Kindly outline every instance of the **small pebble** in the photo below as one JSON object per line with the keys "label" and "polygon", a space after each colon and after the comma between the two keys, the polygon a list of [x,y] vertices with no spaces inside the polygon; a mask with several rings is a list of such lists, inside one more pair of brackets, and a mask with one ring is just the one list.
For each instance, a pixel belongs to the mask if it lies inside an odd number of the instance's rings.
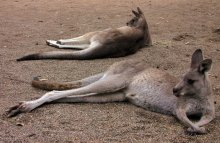
{"label": "small pebble", "polygon": [[30,137],[37,135],[34,133],[30,134],[27,136]]}
{"label": "small pebble", "polygon": [[21,127],[25,125],[22,123],[16,123],[16,126],[20,126]]}
{"label": "small pebble", "polygon": [[190,57],[190,55],[188,54],[186,54],[186,57]]}

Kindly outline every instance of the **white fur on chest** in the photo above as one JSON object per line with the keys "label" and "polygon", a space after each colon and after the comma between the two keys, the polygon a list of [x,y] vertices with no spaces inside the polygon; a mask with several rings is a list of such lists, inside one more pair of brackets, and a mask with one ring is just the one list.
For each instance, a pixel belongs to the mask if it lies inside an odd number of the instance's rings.
{"label": "white fur on chest", "polygon": [[136,105],[152,111],[161,112],[159,113],[173,114],[176,101],[176,97],[172,94],[172,85],[171,83],[166,81],[166,78],[164,74],[159,72],[153,69],[149,69],[133,78],[133,80],[129,86],[126,92],[126,95],[128,99]]}

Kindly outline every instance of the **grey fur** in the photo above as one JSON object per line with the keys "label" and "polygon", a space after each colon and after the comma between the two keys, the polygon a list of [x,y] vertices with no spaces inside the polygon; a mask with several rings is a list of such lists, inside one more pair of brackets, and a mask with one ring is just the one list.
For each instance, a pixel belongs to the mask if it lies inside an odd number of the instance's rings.
{"label": "grey fur", "polygon": [[54,47],[61,48],[67,48],[78,49],[78,51],[69,52],[61,51],[57,51],[45,52],[27,55],[16,60],[18,61],[33,60],[49,59],[72,60],[85,60],[103,58],[120,57],[135,53],[137,51],[145,46],[152,46],[151,36],[149,32],[149,28],[144,15],[142,11],[138,7],[137,12],[134,13],[135,17],[130,20],[127,25],[119,28],[109,28],[102,31],[97,31],[88,33],[82,36],[70,39],[62,39],[57,41],[51,40],[47,40],[47,44]]}
{"label": "grey fur", "polygon": [[[127,101],[135,105],[145,109],[164,114],[176,116],[182,123],[188,127],[187,132],[203,134],[207,132],[203,126],[213,120],[215,115],[215,111],[211,85],[210,84],[207,73],[210,68],[203,68],[206,67],[211,67],[211,60],[209,59],[203,60],[202,55],[202,51],[199,49],[194,52],[192,59],[191,68],[184,75],[183,79],[178,82],[178,79],[171,75],[163,71],[149,67],[144,60],[128,60],[120,62],[114,64],[103,74],[82,80],[82,87],[63,91],[52,91],[47,93],[40,98],[32,101],[23,102],[9,109],[9,116],[13,116],[21,112],[28,112],[38,107],[43,104],[50,102],[95,102],[100,103],[104,102]],[[186,116],[195,114],[202,114],[201,118],[198,122],[194,123]],[[203,69],[201,73],[201,68]]]}

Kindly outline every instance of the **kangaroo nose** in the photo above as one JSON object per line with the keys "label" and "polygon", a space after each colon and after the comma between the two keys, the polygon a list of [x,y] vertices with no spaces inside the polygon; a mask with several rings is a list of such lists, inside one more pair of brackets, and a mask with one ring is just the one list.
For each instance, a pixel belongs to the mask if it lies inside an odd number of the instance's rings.
{"label": "kangaroo nose", "polygon": [[173,92],[175,95],[178,91],[178,89],[177,88],[173,88]]}

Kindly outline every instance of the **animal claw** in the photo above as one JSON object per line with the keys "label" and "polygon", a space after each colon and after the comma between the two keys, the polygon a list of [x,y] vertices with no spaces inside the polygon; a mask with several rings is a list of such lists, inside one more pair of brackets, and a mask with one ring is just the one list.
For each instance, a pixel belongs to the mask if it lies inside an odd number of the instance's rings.
{"label": "animal claw", "polygon": [[13,117],[23,112],[28,112],[29,111],[29,107],[28,109],[26,104],[25,103],[24,105],[25,101],[22,101],[20,102],[16,105],[11,107],[7,110],[6,109],[6,114],[8,118]]}
{"label": "animal claw", "polygon": [[20,102],[18,105],[13,106],[6,110],[7,113],[11,112],[11,111],[16,109],[20,106]]}
{"label": "animal claw", "polygon": [[59,40],[55,43],[62,45],[65,45],[60,41]]}
{"label": "animal claw", "polygon": [[19,113],[19,108],[21,104],[19,102],[19,104],[11,107],[7,110],[6,111],[7,117],[9,118],[15,116]]}
{"label": "animal claw", "polygon": [[203,127],[199,127],[199,129],[197,130],[191,129],[193,128],[188,128],[186,132],[187,135],[191,135],[192,136],[197,135],[206,134],[207,132],[205,128]]}
{"label": "animal claw", "polygon": [[18,107],[17,109],[10,111],[7,116],[9,118],[13,117],[21,113],[21,111]]}
{"label": "animal claw", "polygon": [[57,41],[51,40],[46,40],[46,44],[50,46],[52,46],[56,48],[59,48]]}
{"label": "animal claw", "polygon": [[46,40],[46,44],[49,45],[50,45],[50,40]]}

